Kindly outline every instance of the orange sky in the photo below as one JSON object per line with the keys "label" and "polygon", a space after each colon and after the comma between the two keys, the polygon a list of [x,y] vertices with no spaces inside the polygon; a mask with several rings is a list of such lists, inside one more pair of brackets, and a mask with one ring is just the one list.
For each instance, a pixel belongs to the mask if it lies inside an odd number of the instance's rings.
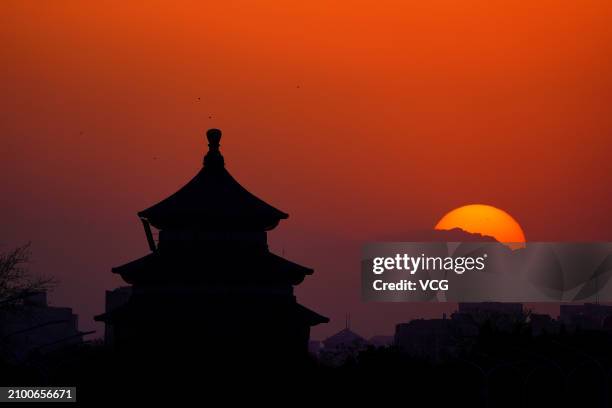
{"label": "orange sky", "polygon": [[[356,1],[260,2],[168,2],[45,2],[23,1],[4,2],[0,17],[1,58],[0,131],[2,137],[0,243],[6,247],[33,240],[33,271],[55,274],[62,281],[52,300],[77,308],[84,328],[92,327],[90,316],[102,310],[103,289],[119,285],[109,268],[146,253],[146,242],[135,214],[177,189],[198,170],[204,148],[203,131],[212,126],[223,128],[222,148],[229,170],[248,189],[292,216],[271,234],[271,248],[318,270],[297,292],[305,304],[335,319],[322,334],[343,325],[345,311],[353,311],[355,326],[367,334],[393,330],[389,322],[379,325],[359,301],[359,243],[410,230],[430,229],[445,212],[462,204],[482,202],[504,209],[520,222],[529,240],[612,240],[612,160],[612,4],[608,1]],[[341,294],[328,293],[332,283],[347,287]],[[336,249],[347,257],[331,260],[329,252]]]}

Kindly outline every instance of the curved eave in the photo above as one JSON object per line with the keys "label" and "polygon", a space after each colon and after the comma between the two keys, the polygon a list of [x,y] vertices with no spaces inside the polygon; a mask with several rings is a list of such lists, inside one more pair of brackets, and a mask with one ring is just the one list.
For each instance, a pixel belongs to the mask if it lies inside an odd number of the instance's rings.
{"label": "curved eave", "polygon": [[319,314],[304,306],[300,304],[296,304],[296,308],[299,315],[303,320],[306,323],[311,326],[314,326],[320,324],[329,323],[330,319],[329,318]]}
{"label": "curved eave", "polygon": [[[255,258],[245,259],[246,265],[238,265],[237,268],[242,271],[248,266],[260,271],[262,282],[275,283],[284,283],[293,285],[297,285],[301,283],[307,275],[312,275],[314,270],[283,258],[270,252],[269,252]],[[112,272],[120,275],[126,283],[132,284],[150,281],[156,281],[163,277],[166,266],[164,259],[159,252],[154,252],[120,266],[112,268]],[[219,268],[218,264],[209,264],[205,260],[201,263],[196,260],[184,260],[188,263],[192,262],[193,269],[199,272],[213,271]],[[254,275],[249,274],[249,276],[255,278],[258,274]],[[178,270],[187,270],[181,266]]]}
{"label": "curved eave", "polygon": [[296,285],[300,284],[305,278],[305,276],[314,274],[314,270],[310,268],[303,266],[288,260],[272,253],[269,253],[268,258],[269,267],[273,270],[277,270],[279,274],[285,274],[291,277],[291,284]]}
{"label": "curved eave", "polygon": [[132,284],[136,283],[138,277],[144,273],[153,273],[158,261],[158,257],[157,253],[152,253],[120,266],[112,268],[112,272],[121,275],[125,282]]}

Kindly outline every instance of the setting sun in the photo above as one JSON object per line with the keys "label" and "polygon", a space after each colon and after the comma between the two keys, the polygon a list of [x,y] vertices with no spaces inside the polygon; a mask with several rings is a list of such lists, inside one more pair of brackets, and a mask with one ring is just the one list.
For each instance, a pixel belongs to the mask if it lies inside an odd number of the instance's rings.
{"label": "setting sun", "polygon": [[493,237],[499,242],[507,244],[511,249],[524,248],[526,239],[524,233],[520,225],[511,215],[504,211],[493,206],[480,204],[470,204],[455,209],[449,212],[441,218],[434,228],[437,230],[449,230],[454,228],[458,228],[469,233],[476,233]]}

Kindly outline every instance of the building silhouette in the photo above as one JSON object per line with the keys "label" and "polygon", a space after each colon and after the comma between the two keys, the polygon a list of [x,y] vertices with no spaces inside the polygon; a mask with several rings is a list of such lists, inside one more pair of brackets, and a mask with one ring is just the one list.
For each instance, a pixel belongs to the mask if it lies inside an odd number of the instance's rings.
{"label": "building silhouette", "polygon": [[337,333],[329,337],[322,341],[325,350],[343,350],[348,349],[358,351],[364,348],[368,345],[368,341],[360,335],[351,330],[350,327],[346,327]]}
{"label": "building silhouette", "polygon": [[374,335],[368,339],[368,343],[373,346],[376,347],[386,347],[393,346],[394,344],[394,336],[388,335]]}
{"label": "building silhouette", "polygon": [[110,327],[115,349],[124,355],[173,359],[204,357],[208,363],[214,360],[225,364],[229,361],[272,361],[290,364],[307,359],[310,327],[330,320],[299,304],[292,289],[314,271],[271,253],[267,244],[267,233],[289,216],[261,200],[242,187],[227,171],[220,149],[221,130],[211,128],[207,133],[209,151],[205,156],[202,168],[191,181],[169,197],[139,213],[151,253],[112,270],[133,286],[128,302],[95,318]]}
{"label": "building silhouette", "polygon": [[612,306],[598,303],[586,303],[582,304],[564,304],[560,305],[560,311],[559,320],[564,324],[566,328],[572,330],[577,328],[589,330],[596,330],[604,327],[607,319],[612,315]]}
{"label": "building silhouette", "polygon": [[441,319],[414,319],[407,323],[401,323],[396,325],[394,343],[402,353],[429,358],[433,360],[439,360],[444,354],[453,352],[456,346],[458,338],[466,335],[459,328],[459,324],[455,321],[444,317]]}
{"label": "building silhouette", "polygon": [[[126,304],[129,300],[132,293],[132,289],[131,286],[124,286],[111,290],[107,290],[105,294],[105,313],[110,313]],[[104,341],[106,345],[113,346],[114,344],[114,328],[112,324],[106,323],[105,326]]]}
{"label": "building silhouette", "polygon": [[349,359],[354,359],[370,345],[366,339],[352,330],[350,324],[350,315],[347,315],[345,328],[333,335],[325,339],[321,342],[322,346],[319,350],[319,357],[322,362],[327,365],[339,365],[345,362]]}
{"label": "building silhouette", "polygon": [[460,302],[458,305],[458,309],[457,313],[461,313],[470,315],[476,318],[489,318],[499,316],[513,316],[517,318],[523,314],[523,304],[516,302]]}
{"label": "building silhouette", "polygon": [[78,328],[78,317],[70,307],[54,307],[48,305],[46,292],[38,292],[25,297],[17,309],[0,311],[0,356],[8,361],[19,362],[34,354],[44,354],[59,350],[65,347],[81,344],[84,336],[93,332],[81,332]]}
{"label": "building silhouette", "polygon": [[463,349],[467,343],[475,340],[483,324],[489,324],[496,330],[506,333],[510,333],[517,323],[524,321],[525,312],[521,303],[486,302],[460,302],[456,311],[448,319],[445,313],[440,319],[414,319],[409,322],[396,324],[394,343],[401,352],[415,356],[423,357],[437,361],[448,355],[452,355]]}

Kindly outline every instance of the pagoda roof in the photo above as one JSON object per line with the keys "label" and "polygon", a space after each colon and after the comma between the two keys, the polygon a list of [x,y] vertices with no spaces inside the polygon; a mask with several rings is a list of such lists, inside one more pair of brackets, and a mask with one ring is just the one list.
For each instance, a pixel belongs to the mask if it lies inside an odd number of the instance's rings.
{"label": "pagoda roof", "polygon": [[[283,258],[268,251],[249,255],[244,257],[237,257],[230,267],[221,260],[215,260],[208,257],[197,258],[183,258],[181,266],[177,265],[175,257],[166,257],[161,251],[152,253],[123,265],[113,268],[112,272],[120,275],[129,284],[142,283],[161,283],[170,278],[174,280],[182,278],[176,273],[182,273],[184,278],[193,279],[203,283],[212,283],[221,280],[267,284],[285,284],[296,285],[302,282],[306,276],[314,273],[313,269],[298,264]],[[231,273],[216,273],[219,272],[230,272],[227,268],[231,269]]]}
{"label": "pagoda roof", "polygon": [[249,192],[236,181],[225,168],[223,157],[219,150],[221,131],[217,129],[210,129],[207,134],[210,149],[204,159],[204,165],[194,178],[175,193],[158,203],[138,213],[140,217],[147,220],[150,224],[159,229],[185,226],[197,224],[214,228],[270,230],[276,226],[281,219],[286,219],[288,215],[265,202]]}
{"label": "pagoda roof", "polygon": [[[162,305],[158,305],[152,308],[134,305],[128,303],[99,315],[94,316],[94,320],[100,322],[114,323],[122,319],[138,319],[142,313],[161,314],[167,312],[167,308]],[[330,319],[298,303],[293,303],[290,307],[280,312],[288,313],[302,322],[307,325],[312,326],[324,323],[328,323]]]}

